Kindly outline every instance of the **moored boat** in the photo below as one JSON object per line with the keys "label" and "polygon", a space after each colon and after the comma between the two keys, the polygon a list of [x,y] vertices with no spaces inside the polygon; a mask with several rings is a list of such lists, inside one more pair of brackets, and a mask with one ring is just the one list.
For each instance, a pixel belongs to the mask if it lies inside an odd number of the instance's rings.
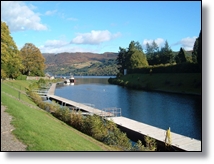
{"label": "moored boat", "polygon": [[74,84],[74,80],[75,81],[73,74],[72,76],[71,74],[69,79],[65,79],[64,82],[66,84],[71,84],[69,83]]}
{"label": "moored boat", "polygon": [[74,83],[75,80],[73,75],[71,75],[69,79],[70,83]]}

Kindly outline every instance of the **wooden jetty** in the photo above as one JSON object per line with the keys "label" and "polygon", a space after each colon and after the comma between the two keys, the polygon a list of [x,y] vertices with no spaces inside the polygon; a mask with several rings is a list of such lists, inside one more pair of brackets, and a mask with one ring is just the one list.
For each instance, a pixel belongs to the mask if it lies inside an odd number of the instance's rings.
{"label": "wooden jetty", "polygon": [[[118,125],[127,131],[127,130],[134,135],[136,135],[137,132],[139,136],[140,135],[145,136],[145,135],[155,139],[157,141],[161,143],[165,144],[165,138],[166,130],[161,129],[153,126],[136,121],[128,118],[122,117],[109,117],[108,120],[111,120]],[[171,132],[171,146],[172,146],[179,151],[201,151],[201,141],[178,134]]]}
{"label": "wooden jetty", "polygon": [[56,83],[53,83],[50,87],[47,93],[47,97],[49,95],[54,95],[55,89],[56,87]]}
{"label": "wooden jetty", "polygon": [[106,117],[112,117],[113,115],[112,113],[103,111],[99,109],[94,108],[83,104],[81,103],[75,102],[61,97],[53,95],[48,95],[49,99],[52,100],[56,100],[54,101],[60,102],[61,106],[62,105],[75,107],[73,108],[78,109],[81,111],[91,113],[99,116]]}
{"label": "wooden jetty", "polygon": [[50,100],[54,100],[61,103],[61,105],[64,105],[71,106],[84,112],[88,112],[90,114],[95,114],[101,116],[108,117],[113,116],[113,114],[109,112],[106,112],[84,104],[75,102],[58,96],[54,95],[55,90],[56,86],[56,83],[53,83],[50,88],[48,92],[47,91],[47,96]]}

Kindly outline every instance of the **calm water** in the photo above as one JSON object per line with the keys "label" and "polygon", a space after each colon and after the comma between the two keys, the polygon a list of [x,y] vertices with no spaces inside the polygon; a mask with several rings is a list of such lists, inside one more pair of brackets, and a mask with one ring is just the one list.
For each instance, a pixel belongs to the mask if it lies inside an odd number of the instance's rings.
{"label": "calm water", "polygon": [[168,129],[170,126],[171,131],[180,134],[193,138],[201,140],[201,136],[202,132],[201,127],[202,127],[201,122],[202,124],[201,116],[202,100],[200,96],[192,96],[186,95],[174,94],[155,92],[150,92],[127,89],[120,86],[108,84],[108,77],[75,77],[75,85],[64,85],[57,87],[55,91],[55,95],[62,97],[81,103],[87,103],[94,104],[96,108],[101,109],[113,107],[122,108],[122,116],[164,129]]}

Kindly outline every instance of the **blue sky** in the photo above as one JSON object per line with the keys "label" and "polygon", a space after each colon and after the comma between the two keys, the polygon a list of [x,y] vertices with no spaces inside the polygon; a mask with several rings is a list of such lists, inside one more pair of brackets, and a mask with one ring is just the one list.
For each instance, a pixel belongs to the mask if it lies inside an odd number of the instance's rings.
{"label": "blue sky", "polygon": [[192,50],[195,40],[199,35],[201,28],[201,1],[190,1],[188,2],[182,1],[102,1],[98,2],[94,1],[51,1],[43,1],[1,2],[1,20],[7,23],[9,27],[12,36],[19,49],[23,47],[25,43],[33,43],[43,53],[76,52],[93,52],[97,53],[112,52],[119,52],[119,47],[128,48],[130,41],[137,41],[142,45],[145,51],[145,44],[154,41],[162,48],[166,40],[173,51],[179,51],[181,46],[186,50]]}

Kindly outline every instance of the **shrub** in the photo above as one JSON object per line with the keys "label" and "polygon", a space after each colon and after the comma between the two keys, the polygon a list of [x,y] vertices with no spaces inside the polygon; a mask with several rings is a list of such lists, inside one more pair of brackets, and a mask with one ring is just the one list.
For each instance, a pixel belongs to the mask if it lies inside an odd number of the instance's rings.
{"label": "shrub", "polygon": [[79,112],[72,110],[71,114],[70,115],[70,125],[75,128],[81,131],[82,131],[83,127],[82,129],[83,125],[84,121],[83,122],[83,117],[81,111],[77,111]]}
{"label": "shrub", "polygon": [[143,145],[141,140],[138,140],[136,144],[135,142],[135,144],[132,148],[131,151],[145,151],[145,149],[146,149],[144,145]]}
{"label": "shrub", "polygon": [[20,80],[26,80],[27,79],[27,75],[20,75],[15,79]]}
{"label": "shrub", "polygon": [[148,136],[144,136],[144,139],[146,143],[146,149],[144,150],[149,151],[155,151],[157,149],[156,140]]}
{"label": "shrub", "polygon": [[66,107],[60,107],[58,108],[57,108],[55,112],[54,111],[53,115],[62,121],[68,124],[70,124],[70,118],[71,120],[70,115],[71,114],[69,109]]}

